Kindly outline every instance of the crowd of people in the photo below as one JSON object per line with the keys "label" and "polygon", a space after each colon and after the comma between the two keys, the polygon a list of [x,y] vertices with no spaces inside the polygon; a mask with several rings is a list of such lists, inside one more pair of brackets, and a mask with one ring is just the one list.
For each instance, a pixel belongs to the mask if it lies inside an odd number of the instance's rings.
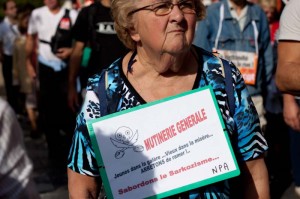
{"label": "crowd of people", "polygon": [[[87,123],[97,118],[209,85],[211,86],[231,141],[232,147],[242,174],[234,180],[225,180],[171,196],[169,198],[266,198],[279,199],[291,182],[295,183],[295,192],[300,199],[300,102],[298,97],[300,90],[299,69],[300,13],[300,0],[178,0],[159,1],[147,0],[143,1],[129,0],[44,0],[44,6],[35,9],[31,4],[17,5],[15,0],[4,0],[3,7],[5,17],[0,24],[0,53],[7,103],[1,99],[0,136],[0,198],[39,198],[33,180],[30,175],[33,169],[22,143],[22,133],[17,120],[23,115],[27,116],[30,126],[30,136],[34,139],[46,138],[49,161],[52,167],[68,174],[69,193],[71,198],[92,198],[105,197],[96,154],[89,135]],[[231,91],[227,89],[226,67],[228,67]],[[106,82],[106,86],[101,87],[101,81]]]}

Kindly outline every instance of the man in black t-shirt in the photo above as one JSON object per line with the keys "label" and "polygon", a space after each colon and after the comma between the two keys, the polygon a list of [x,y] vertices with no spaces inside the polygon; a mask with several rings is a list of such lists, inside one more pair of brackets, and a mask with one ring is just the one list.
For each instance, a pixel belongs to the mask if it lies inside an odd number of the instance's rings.
{"label": "man in black t-shirt", "polygon": [[[110,8],[111,0],[99,0],[91,5],[82,9],[78,16],[75,24],[73,28],[73,35],[76,42],[70,59],[69,76],[69,90],[68,96],[69,106],[72,110],[76,111],[79,106],[79,99],[76,87],[76,80],[78,75],[80,75],[80,81],[83,88],[86,86],[87,78],[109,66],[112,62],[126,53],[126,49],[118,38],[114,28],[113,21],[110,12]],[[82,58],[85,50],[90,51],[88,62],[85,66],[82,66]]]}

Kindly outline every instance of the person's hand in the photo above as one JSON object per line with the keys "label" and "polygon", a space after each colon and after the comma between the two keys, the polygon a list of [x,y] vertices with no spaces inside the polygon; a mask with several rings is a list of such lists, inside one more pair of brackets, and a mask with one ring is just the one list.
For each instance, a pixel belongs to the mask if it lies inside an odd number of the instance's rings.
{"label": "person's hand", "polygon": [[32,64],[30,63],[26,63],[26,66],[27,72],[32,81],[35,81],[36,77],[36,72]]}
{"label": "person's hand", "polygon": [[57,51],[56,56],[61,59],[66,59],[71,55],[72,49],[73,48],[59,48]]}
{"label": "person's hand", "polygon": [[300,131],[300,109],[298,105],[295,100],[293,95],[285,94],[284,95],[284,101],[283,112],[284,120],[288,126],[297,131]]}
{"label": "person's hand", "polygon": [[79,104],[78,94],[76,90],[75,86],[69,86],[68,93],[68,105],[70,109],[74,112],[76,112],[78,110]]}

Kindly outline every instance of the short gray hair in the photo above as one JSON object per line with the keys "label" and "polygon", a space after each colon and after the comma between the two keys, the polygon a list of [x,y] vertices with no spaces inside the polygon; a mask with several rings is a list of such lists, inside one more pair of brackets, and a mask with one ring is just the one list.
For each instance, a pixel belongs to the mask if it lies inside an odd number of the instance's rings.
{"label": "short gray hair", "polygon": [[[128,15],[137,5],[138,0],[112,0],[112,2],[111,9],[114,22],[114,26],[116,31],[119,38],[128,49],[135,50],[136,48],[136,43],[131,37],[130,32],[129,30],[134,27],[133,26],[132,15]],[[205,7],[202,2],[202,0],[194,0],[195,2],[197,17],[199,21],[205,17]]]}

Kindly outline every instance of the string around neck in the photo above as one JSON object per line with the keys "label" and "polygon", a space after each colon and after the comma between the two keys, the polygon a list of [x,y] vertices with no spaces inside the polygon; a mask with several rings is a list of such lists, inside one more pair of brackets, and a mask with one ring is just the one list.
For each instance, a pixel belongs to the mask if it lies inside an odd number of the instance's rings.
{"label": "string around neck", "polygon": [[133,68],[132,65],[138,60],[134,59],[137,54],[137,53],[136,49],[131,56],[128,63],[127,70],[127,74],[128,72],[132,73]]}

